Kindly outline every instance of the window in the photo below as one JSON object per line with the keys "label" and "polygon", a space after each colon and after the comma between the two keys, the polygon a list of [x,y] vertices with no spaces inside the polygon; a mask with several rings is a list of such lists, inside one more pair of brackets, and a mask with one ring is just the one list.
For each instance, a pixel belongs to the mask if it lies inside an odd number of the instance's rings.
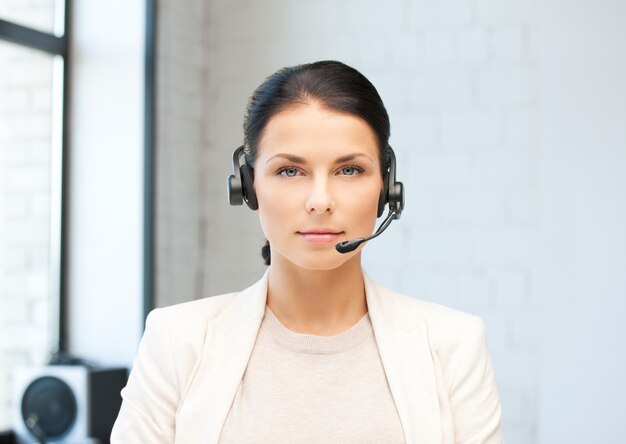
{"label": "window", "polygon": [[62,277],[62,220],[63,196],[62,169],[65,140],[63,136],[66,88],[64,68],[67,64],[66,2],[51,0],[25,2],[18,0],[0,0],[0,363],[0,431],[9,429],[11,416],[11,374],[16,366],[44,364],[62,345],[61,325]]}
{"label": "window", "polygon": [[0,18],[27,27],[48,33],[54,33],[59,30],[63,34],[63,29],[56,29],[57,6],[55,0],[39,0],[35,1],[13,0],[0,0]]}

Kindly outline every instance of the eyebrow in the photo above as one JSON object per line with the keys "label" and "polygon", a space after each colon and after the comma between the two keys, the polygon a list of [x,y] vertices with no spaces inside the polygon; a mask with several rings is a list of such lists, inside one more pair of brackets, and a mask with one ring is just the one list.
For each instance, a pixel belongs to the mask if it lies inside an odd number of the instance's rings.
{"label": "eyebrow", "polygon": [[[273,158],[281,157],[286,159],[292,162],[302,164],[306,163],[305,159],[299,156],[294,155],[285,153],[279,153],[269,158],[265,163],[269,163]],[[354,153],[348,155],[342,156],[336,159],[334,163],[341,163],[353,160],[358,157],[364,157],[372,161],[370,157],[362,153]]]}

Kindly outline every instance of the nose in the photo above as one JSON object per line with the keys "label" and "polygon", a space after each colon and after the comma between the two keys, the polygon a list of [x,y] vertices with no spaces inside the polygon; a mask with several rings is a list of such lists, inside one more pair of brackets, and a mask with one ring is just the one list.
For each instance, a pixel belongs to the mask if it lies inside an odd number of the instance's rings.
{"label": "nose", "polygon": [[306,212],[322,214],[327,213],[331,214],[334,211],[335,205],[329,185],[328,180],[324,179],[313,180],[306,202]]}

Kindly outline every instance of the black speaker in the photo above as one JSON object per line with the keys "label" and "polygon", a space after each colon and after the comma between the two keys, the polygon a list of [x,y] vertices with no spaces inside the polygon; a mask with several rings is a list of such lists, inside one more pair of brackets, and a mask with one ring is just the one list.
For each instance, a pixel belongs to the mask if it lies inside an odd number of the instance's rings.
{"label": "black speaker", "polygon": [[51,366],[19,368],[14,374],[13,429],[18,443],[44,442],[49,443],[108,443],[112,427],[121,406],[121,390],[126,384],[128,373],[126,368],[94,368],[82,365],[49,365]]}

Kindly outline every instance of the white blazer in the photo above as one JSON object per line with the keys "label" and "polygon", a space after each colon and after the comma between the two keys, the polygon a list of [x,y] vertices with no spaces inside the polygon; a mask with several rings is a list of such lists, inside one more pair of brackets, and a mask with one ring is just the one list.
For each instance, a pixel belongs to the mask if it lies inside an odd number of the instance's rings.
{"label": "white blazer", "polygon": [[[250,357],[265,310],[269,268],[259,282],[242,291],[203,299],[154,310],[148,316],[145,332],[126,387],[122,391],[123,402],[111,436],[111,443],[217,443],[224,423]],[[446,307],[398,294],[376,283],[364,274],[367,306],[379,352],[407,443],[498,443],[503,443],[500,427],[500,401],[485,338],[483,322],[479,318]]]}

